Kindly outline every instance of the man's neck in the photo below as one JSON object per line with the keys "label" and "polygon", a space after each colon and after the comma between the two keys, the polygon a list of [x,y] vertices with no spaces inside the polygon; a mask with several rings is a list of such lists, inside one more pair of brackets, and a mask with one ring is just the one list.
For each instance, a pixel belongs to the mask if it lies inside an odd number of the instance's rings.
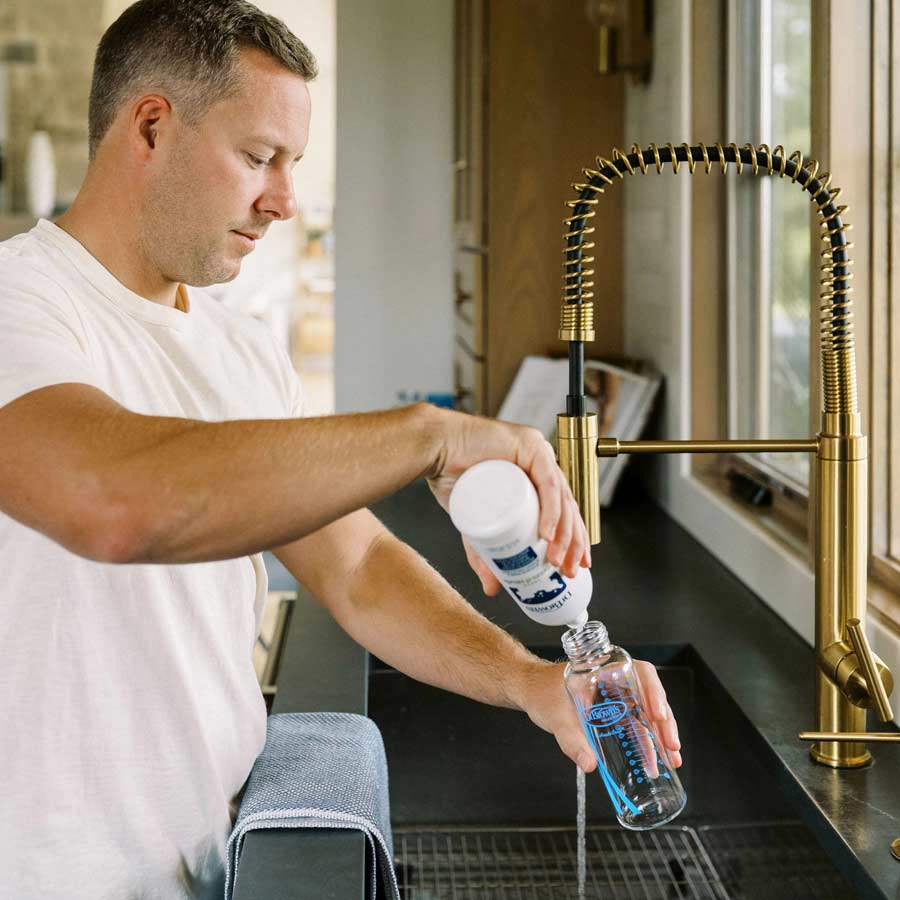
{"label": "man's neck", "polygon": [[128,215],[117,216],[110,209],[108,203],[100,207],[91,201],[89,189],[86,185],[68,210],[54,223],[75,239],[123,285],[141,297],[164,306],[178,308],[177,283],[171,282],[152,271],[138,249],[138,240]]}

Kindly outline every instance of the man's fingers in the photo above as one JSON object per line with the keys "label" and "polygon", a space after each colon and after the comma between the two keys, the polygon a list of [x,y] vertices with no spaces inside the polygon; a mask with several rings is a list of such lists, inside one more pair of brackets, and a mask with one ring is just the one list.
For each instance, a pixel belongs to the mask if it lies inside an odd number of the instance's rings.
{"label": "man's fingers", "polygon": [[522,446],[523,453],[518,462],[530,477],[538,492],[540,510],[539,535],[550,544],[553,540],[557,530],[561,509],[559,489],[560,480],[564,480],[556,461],[555,453],[551,444],[535,429],[526,429],[528,439],[523,441]]}
{"label": "man's fingers", "polygon": [[538,485],[540,512],[539,533],[540,537],[546,540],[548,545],[553,542],[558,529],[562,510],[561,498],[558,483],[554,480],[545,481],[542,485]]}
{"label": "man's fingers", "polygon": [[558,569],[563,568],[567,553],[572,537],[574,526],[572,505],[568,501],[564,482],[559,485],[560,509],[560,516],[555,538],[548,548],[548,555],[551,563]]}
{"label": "man's fingers", "polygon": [[648,715],[654,720],[666,721],[669,715],[669,708],[665,692],[655,667],[651,663],[641,660],[634,660],[634,666],[638,673],[641,682],[642,692]]}
{"label": "man's fingers", "polygon": [[655,667],[646,661],[635,660],[634,664],[639,675],[647,711],[660,743],[667,750],[673,766],[677,768],[682,765],[681,748],[678,726]]}
{"label": "man's fingers", "polygon": [[582,730],[576,731],[567,731],[561,736],[557,736],[557,742],[563,752],[580,768],[587,773],[597,768],[597,760]]}
{"label": "man's fingers", "polygon": [[574,524],[572,538],[563,565],[564,573],[574,578],[577,574],[580,565],[585,556],[585,548],[587,543],[586,532],[576,503],[573,498],[570,502],[572,508]]}
{"label": "man's fingers", "polygon": [[663,744],[670,752],[674,760],[674,752],[679,751],[681,747],[677,724],[671,710],[670,706],[668,718],[664,721],[659,723],[659,730],[661,739]]}
{"label": "man's fingers", "polygon": [[655,735],[659,743],[668,746],[666,738],[666,730],[674,720],[670,712],[665,692],[655,667],[651,663],[641,660],[634,660],[634,666],[640,680],[645,710],[652,732],[642,728],[641,742],[648,776],[655,779],[659,775],[656,749],[653,745],[652,736]]}
{"label": "man's fingers", "polygon": [[639,723],[635,723],[634,730],[644,768],[649,778],[655,778],[659,776],[657,757],[651,732]]}
{"label": "man's fingers", "polygon": [[548,543],[548,557],[552,564],[570,577],[574,577],[580,565],[590,566],[590,552],[586,528],[570,488],[558,466],[553,446],[536,431],[532,429],[531,440],[525,442],[529,449],[521,460],[522,466],[528,473],[538,492],[540,508],[539,535]]}

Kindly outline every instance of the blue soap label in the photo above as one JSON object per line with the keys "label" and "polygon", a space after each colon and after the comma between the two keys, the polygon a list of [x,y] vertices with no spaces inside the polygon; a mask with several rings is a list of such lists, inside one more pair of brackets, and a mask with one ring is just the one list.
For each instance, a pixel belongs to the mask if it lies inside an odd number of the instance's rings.
{"label": "blue soap label", "polygon": [[499,559],[493,559],[493,561],[501,571],[510,572],[524,568],[534,563],[539,558],[531,547],[528,547],[516,555]]}

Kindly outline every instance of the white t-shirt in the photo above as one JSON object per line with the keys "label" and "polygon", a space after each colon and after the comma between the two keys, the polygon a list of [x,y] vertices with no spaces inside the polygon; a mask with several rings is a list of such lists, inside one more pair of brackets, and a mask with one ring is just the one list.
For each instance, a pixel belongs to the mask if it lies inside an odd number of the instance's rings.
{"label": "white t-shirt", "polygon": [[[266,709],[251,661],[268,585],[261,557],[183,565],[112,565],[86,560],[0,512],[0,896],[24,900],[156,900],[223,896],[225,846],[234,811],[231,807],[265,741]],[[37,388],[71,381],[94,385],[135,413],[207,420],[301,416],[301,386],[286,354],[263,323],[227,309],[198,289],[186,290],[188,312],[155,304],[128,290],[72,236],[43,219],[34,229],[0,244],[0,407]]]}

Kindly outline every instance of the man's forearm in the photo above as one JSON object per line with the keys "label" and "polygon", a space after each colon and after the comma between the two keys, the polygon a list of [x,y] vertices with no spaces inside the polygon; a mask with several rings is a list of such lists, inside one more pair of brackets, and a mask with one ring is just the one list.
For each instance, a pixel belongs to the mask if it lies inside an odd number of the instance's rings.
{"label": "man's forearm", "polygon": [[116,461],[109,482],[113,487],[112,505],[139,511],[141,540],[131,562],[191,562],[235,557],[291,542],[356,509],[370,505],[426,473],[434,463],[436,422],[432,406],[418,405],[383,412],[313,419],[247,420],[213,423],[157,420],[174,423],[161,438]]}
{"label": "man's forearm", "polygon": [[352,579],[347,602],[333,611],[341,626],[358,642],[382,660],[415,679],[496,706],[523,708],[520,692],[527,679],[523,675],[541,661],[506,632],[482,616],[412,548],[388,533],[376,540]]}

